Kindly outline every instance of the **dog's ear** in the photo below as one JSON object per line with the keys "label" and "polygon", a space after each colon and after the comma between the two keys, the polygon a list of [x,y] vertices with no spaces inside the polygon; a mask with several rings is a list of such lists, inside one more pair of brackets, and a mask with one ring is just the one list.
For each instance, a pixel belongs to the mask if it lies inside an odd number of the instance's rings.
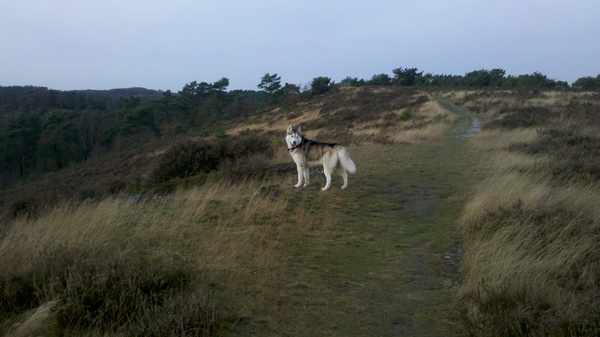
{"label": "dog's ear", "polygon": [[298,125],[297,132],[300,133],[301,133],[301,127],[302,126]]}
{"label": "dog's ear", "polygon": [[293,129],[292,125],[289,125],[287,129],[287,133],[291,133]]}

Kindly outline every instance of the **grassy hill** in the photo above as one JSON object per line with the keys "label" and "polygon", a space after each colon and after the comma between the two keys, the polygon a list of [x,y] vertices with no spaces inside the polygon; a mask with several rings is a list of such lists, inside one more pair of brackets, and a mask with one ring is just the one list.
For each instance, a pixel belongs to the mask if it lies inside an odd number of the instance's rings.
{"label": "grassy hill", "polygon": [[[263,112],[228,121],[214,138],[192,133],[90,161],[0,193],[3,218],[0,230],[0,332],[12,336],[47,335],[139,335],[358,336],[371,335],[484,336],[507,335],[597,335],[598,325],[599,198],[600,100],[597,93],[519,91],[427,91],[409,88],[339,88],[325,95],[303,97]],[[358,168],[345,190],[320,191],[325,179],[314,171],[309,188],[294,189],[296,174],[283,139],[287,124],[301,124],[309,138],[346,144]],[[483,122],[483,130],[474,135],[473,122]],[[334,174],[332,187],[338,187],[342,180]]]}
{"label": "grassy hill", "polygon": [[[272,110],[263,111],[227,122],[221,130],[232,136],[242,134],[265,137],[272,142],[274,150],[283,148],[282,131],[291,123],[302,123],[303,127],[321,140],[350,144],[366,141],[380,143],[399,143],[414,138],[435,137],[435,133],[441,133],[446,126],[432,121],[436,118],[452,118],[444,110],[427,103],[427,93],[410,89],[375,88],[369,89],[341,88],[325,96],[304,96]],[[179,144],[208,138],[214,140],[214,136],[205,137],[205,132],[190,132],[185,135],[155,141],[138,145],[134,148],[97,157],[60,171],[46,174],[20,186],[0,191],[0,215],[9,216],[22,212],[29,212],[60,200],[75,200],[98,199],[121,192],[136,194],[157,188],[152,176],[164,154]],[[414,108],[420,108],[419,114],[412,117]],[[405,129],[401,134],[397,129]],[[181,180],[172,184],[177,185]]]}

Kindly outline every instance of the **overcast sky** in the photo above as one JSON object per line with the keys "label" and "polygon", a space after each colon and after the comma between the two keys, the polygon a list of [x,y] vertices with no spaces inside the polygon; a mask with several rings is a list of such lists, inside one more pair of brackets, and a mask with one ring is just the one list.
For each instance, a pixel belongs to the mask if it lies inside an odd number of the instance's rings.
{"label": "overcast sky", "polygon": [[212,83],[226,76],[230,81],[229,90],[238,89],[258,90],[257,85],[265,73],[278,73],[283,83],[303,85],[318,76],[326,76],[337,82],[348,76],[369,79],[375,74],[392,74],[392,69],[416,67],[425,73],[463,75],[471,70],[501,68],[511,75],[529,74],[538,71],[553,79],[572,82],[583,76],[597,76],[600,72],[600,0],[325,0],[169,0],[0,0],[0,86],[17,85],[38,85],[60,90],[83,89],[106,89],[132,87],[178,91],[187,83],[194,81]]}

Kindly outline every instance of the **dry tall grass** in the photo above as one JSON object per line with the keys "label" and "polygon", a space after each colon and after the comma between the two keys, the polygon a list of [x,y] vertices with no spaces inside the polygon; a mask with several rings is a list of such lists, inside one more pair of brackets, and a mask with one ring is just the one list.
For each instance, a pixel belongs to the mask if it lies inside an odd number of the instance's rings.
{"label": "dry tall grass", "polygon": [[502,150],[508,148],[511,144],[520,143],[529,143],[538,138],[537,130],[534,128],[517,128],[508,130],[496,129],[491,129],[485,130],[475,135],[473,141],[476,145],[478,147],[485,150]]}
{"label": "dry tall grass", "polygon": [[[72,335],[94,335],[117,334],[156,336],[179,335],[217,335],[251,312],[260,312],[279,295],[275,290],[280,284],[297,282],[281,272],[288,261],[283,245],[288,240],[313,234],[317,224],[308,220],[302,209],[290,207],[280,197],[277,187],[252,182],[243,184],[216,183],[176,192],[170,198],[135,201],[120,197],[80,204],[64,204],[35,219],[20,218],[11,223],[0,240],[0,304],[0,332],[11,335],[24,335],[38,331]],[[329,219],[314,220],[321,226],[327,226]]]}
{"label": "dry tall grass", "polygon": [[483,153],[488,177],[477,187],[471,200],[467,203],[461,221],[465,242],[464,274],[459,296],[459,311],[466,333],[475,336],[592,336],[599,334],[600,301],[598,294],[600,275],[600,209],[597,204],[600,199],[600,183],[593,181],[557,180],[543,169],[558,160],[550,155],[533,155],[508,149],[525,147],[539,140],[539,132],[533,129],[509,129],[489,129],[472,138],[470,142]]}

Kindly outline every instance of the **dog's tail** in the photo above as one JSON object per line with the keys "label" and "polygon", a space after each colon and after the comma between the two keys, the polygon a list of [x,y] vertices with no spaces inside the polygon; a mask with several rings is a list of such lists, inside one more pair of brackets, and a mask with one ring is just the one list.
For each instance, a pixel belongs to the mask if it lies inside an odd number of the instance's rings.
{"label": "dog's tail", "polygon": [[348,172],[351,173],[355,173],[356,171],[356,166],[352,159],[351,158],[349,153],[345,147],[338,145],[338,157],[339,161],[344,169]]}

